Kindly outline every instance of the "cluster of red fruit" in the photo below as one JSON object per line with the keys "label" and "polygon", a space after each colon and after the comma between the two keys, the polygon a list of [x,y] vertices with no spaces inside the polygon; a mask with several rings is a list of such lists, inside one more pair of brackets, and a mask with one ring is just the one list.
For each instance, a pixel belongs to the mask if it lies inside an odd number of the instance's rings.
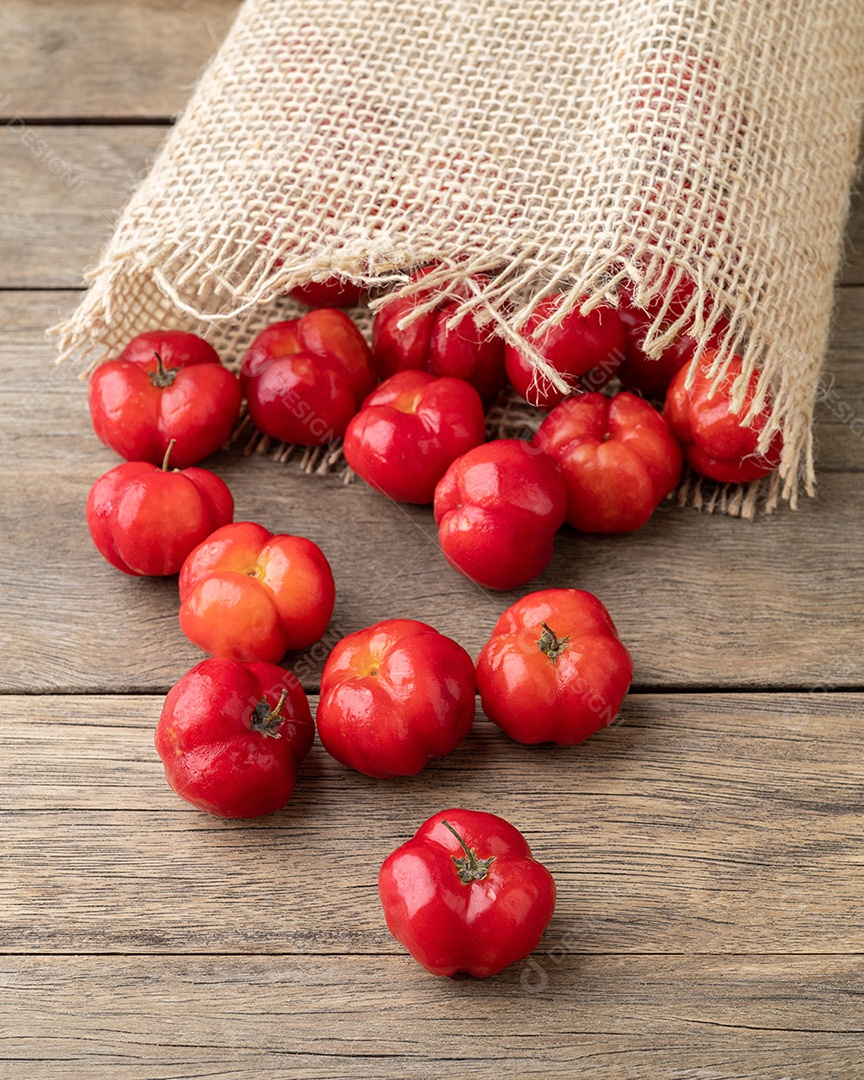
{"label": "cluster of red fruit", "polygon": [[[373,352],[345,314],[330,307],[267,328],[253,342],[236,377],[201,338],[178,331],[152,331],[136,338],[90,379],[90,409],[97,436],[127,459],[93,484],[86,514],[95,545],[109,562],[130,575],[179,575],[180,626],[210,656],[180,679],[167,696],[154,737],[170,786],[202,810],[228,817],[255,817],[284,807],[315,736],[309,703],[295,675],[276,665],[287,652],[304,650],[322,637],[334,610],[335,586],[329,563],[316,543],[247,522],[233,523],[233,499],[224,481],[195,464],[224,445],[237,420],[243,394],[255,425],[275,438],[314,446],[344,435],[345,456],[356,472],[394,499],[434,504],[444,554],[462,573],[491,588],[516,588],[541,572],[551,556],[554,534],[565,519],[581,530],[616,532],[640,527],[678,480],[682,455],[727,479],[751,479],[777,463],[754,455],[757,430],[742,427],[723,388],[709,400],[701,367],[692,390],[684,389],[683,363],[705,364],[688,343],[675,345],[678,368],[667,397],[667,420],[646,400],[626,391],[610,398],[591,390],[616,373],[637,387],[640,365],[658,365],[639,352],[636,313],[627,307],[569,314],[537,344],[574,391],[574,397],[535,387],[526,359],[467,318],[450,328],[454,298],[400,330],[398,323],[420,297],[385,305],[375,324]],[[423,622],[391,619],[341,639],[326,661],[316,719],[321,743],[339,761],[372,777],[408,776],[459,746],[473,725],[477,689],[484,713],[518,742],[573,745],[613,720],[630,685],[633,663],[601,601],[580,589],[552,589],[527,595],[504,612],[475,664],[462,647]],[[492,815],[452,809],[436,816],[385,862],[379,878],[382,900],[392,933],[432,972],[492,974],[534,948],[553,911],[554,883],[515,828]],[[503,388],[507,375],[528,400],[552,409],[533,440],[485,440],[484,406]],[[496,926],[495,934],[456,933],[454,911],[477,924],[481,910]],[[538,308],[535,324],[553,312],[557,299]]]}
{"label": "cluster of red fruit", "polygon": [[[541,574],[551,557],[555,533],[564,521],[584,532],[619,533],[639,529],[679,481],[683,458],[700,473],[720,482],[750,482],[777,468],[783,441],[778,433],[764,455],[756,447],[770,412],[767,402],[751,426],[742,422],[757,389],[755,373],[740,408],[731,409],[731,389],[743,366],[734,356],[721,385],[711,394],[711,366],[728,323],[719,317],[708,349],[697,357],[695,338],[681,333],[654,359],[643,349],[648,329],[657,316],[667,328],[680,319],[694,299],[695,286],[689,278],[660,292],[645,310],[636,305],[631,288],[622,289],[617,308],[603,304],[584,314],[574,308],[538,338],[535,330],[559,312],[559,294],[541,300],[523,332],[569,388],[563,392],[535,372],[526,354],[479,326],[471,313],[451,327],[455,309],[469,294],[465,286],[450,289],[450,299],[418,314],[431,297],[421,288],[413,297],[389,302],[376,316],[367,382],[385,378],[349,420],[350,401],[337,411],[319,396],[313,410],[325,441],[342,433],[347,463],[366,481],[396,501],[433,504],[442,550],[451,564],[486,588],[513,589]],[[304,319],[290,329],[288,345],[274,345],[278,327],[263,332],[250,351],[255,378],[246,385],[250,414],[261,431],[288,442],[314,443],[309,414],[295,406],[312,400],[306,382],[309,363],[297,357]],[[482,408],[495,399],[508,381],[528,403],[549,412],[533,440],[486,440]],[[316,298],[347,302],[358,301],[360,293],[336,281],[316,285]],[[598,393],[616,375],[626,390],[611,397]],[[355,341],[352,368],[359,371],[361,347]],[[666,399],[663,414],[649,402]],[[413,276],[420,286],[428,268]]]}

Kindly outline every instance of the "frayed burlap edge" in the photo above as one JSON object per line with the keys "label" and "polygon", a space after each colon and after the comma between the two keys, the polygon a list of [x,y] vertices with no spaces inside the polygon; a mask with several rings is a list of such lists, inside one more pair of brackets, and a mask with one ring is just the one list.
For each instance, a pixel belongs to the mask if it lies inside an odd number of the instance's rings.
{"label": "frayed burlap edge", "polygon": [[[720,514],[752,521],[760,514],[771,515],[780,502],[780,477],[775,473],[762,480],[747,484],[720,484],[702,476],[685,466],[680,483],[668,499],[679,506],[710,514]],[[241,451],[242,455],[269,459],[279,464],[294,463],[298,469],[308,475],[334,476],[345,486],[353,484],[358,478],[345,460],[342,440],[338,439],[329,445],[312,447],[280,442],[261,432],[255,427],[245,408],[225,449]],[[487,439],[530,439],[539,428],[545,413],[526,404],[514,391],[505,391],[486,414]]]}

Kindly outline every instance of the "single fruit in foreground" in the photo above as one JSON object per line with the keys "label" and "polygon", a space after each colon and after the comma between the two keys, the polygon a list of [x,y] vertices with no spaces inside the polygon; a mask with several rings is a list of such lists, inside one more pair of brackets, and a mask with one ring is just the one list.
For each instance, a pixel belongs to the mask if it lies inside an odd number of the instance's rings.
{"label": "single fruit in foreground", "polygon": [[613,721],[632,682],[633,662],[602,602],[584,590],[559,588],[540,591],[525,596],[502,614],[477,661],[477,678],[483,712],[516,741],[529,744],[551,742],[564,746],[577,744]]}
{"label": "single fruit in foreground", "polygon": [[227,485],[213,473],[200,468],[168,469],[173,441],[167,451],[161,468],[145,462],[126,462],[114,468],[94,482],[86,502],[86,515],[89,531],[98,550],[112,565],[128,574],[138,576],[166,576],[176,574],[191,551],[214,531],[232,521],[234,502]]}
{"label": "single fruit in foreground", "polygon": [[335,602],[335,587],[331,568],[320,547],[306,538],[284,534],[273,534],[255,522],[240,522],[216,530],[210,537],[191,552],[181,568],[179,580],[181,629],[192,642],[211,654],[244,661],[278,662],[287,651],[303,650],[321,638],[329,622]]}
{"label": "single fruit in foreground", "polygon": [[174,330],[156,330],[138,335],[125,347],[120,356],[99,366],[89,380],[88,399],[93,427],[100,440],[128,460],[160,465],[172,439],[176,444],[172,454],[172,465],[180,469],[196,464],[225,445],[238,418],[242,397],[238,378],[221,364],[218,354],[207,342],[191,333]]}
{"label": "single fruit in foreground", "polygon": [[554,913],[556,890],[551,873],[532,857],[528,842],[515,826],[492,813],[450,808],[429,818],[411,839],[386,858],[379,873],[379,894],[389,931],[427,971],[443,977],[462,972],[478,977],[492,976],[534,951]]}
{"label": "single fruit in foreground", "polygon": [[566,511],[566,492],[560,468],[551,457],[521,440],[494,440],[475,448],[454,462],[436,487],[433,513],[439,528],[439,543],[448,562],[462,573],[484,587],[501,590],[515,589],[542,573],[550,562],[553,552],[555,532],[564,522]]}
{"label": "single fruit in foreground", "polygon": [[323,673],[316,719],[322,744],[340,763],[374,777],[415,775],[433,758],[447,755],[467,736],[475,716],[475,674],[472,659],[460,645],[425,623],[406,619],[387,620],[343,638],[330,653]]}
{"label": "single fruit in foreground", "polygon": [[286,805],[294,788],[298,769],[314,742],[314,727],[308,702],[295,675],[269,663],[245,663],[219,658],[202,661],[175,684],[167,695],[155,732],[155,746],[164,766],[167,782],[178,795],[203,811],[226,818],[252,818],[276,812]]}

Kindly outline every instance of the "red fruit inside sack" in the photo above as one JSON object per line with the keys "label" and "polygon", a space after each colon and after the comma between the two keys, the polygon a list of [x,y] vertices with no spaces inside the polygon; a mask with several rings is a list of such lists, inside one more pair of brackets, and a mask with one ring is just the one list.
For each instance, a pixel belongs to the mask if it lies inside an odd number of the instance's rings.
{"label": "red fruit inside sack", "polygon": [[[373,351],[377,365],[385,378],[404,370],[422,370],[438,377],[457,377],[469,382],[487,403],[493,400],[505,385],[504,344],[488,325],[480,326],[472,313],[467,313],[456,326],[450,328],[447,324],[459,305],[459,299],[447,300],[401,329],[397,323],[428,298],[428,290],[410,297],[394,299],[380,309],[373,324]],[[420,281],[436,267],[428,267],[416,272],[412,277],[412,281]],[[462,288],[463,298],[467,299],[470,294],[467,288]]]}
{"label": "red fruit inside sack", "polygon": [[[770,402],[766,404],[750,426],[745,426],[742,421],[755,397],[759,375],[755,371],[750,378],[742,407],[734,412],[731,405],[732,385],[743,369],[742,358],[734,356],[725,375],[713,394],[710,367],[716,355],[715,350],[708,350],[701,356],[697,356],[673,378],[667,393],[664,413],[673,432],[680,443],[685,460],[699,473],[723,483],[740,483],[754,481],[774,471],[779,466],[783,443],[782,431],[775,434],[766,453],[757,453],[757,442],[770,416]],[[687,375],[694,367],[695,375],[692,387],[686,388]]]}
{"label": "red fruit inside sack", "polygon": [[308,283],[289,290],[289,295],[298,302],[314,308],[342,308],[359,306],[366,297],[366,288],[339,277],[334,276],[321,281]]}
{"label": "red fruit inside sack", "polygon": [[505,347],[506,371],[514,388],[529,404],[542,409],[552,409],[571,393],[600,389],[611,379],[624,359],[626,344],[624,330],[617,310],[609,305],[599,305],[583,316],[576,307],[538,338],[533,331],[559,310],[562,300],[561,296],[555,295],[542,299],[522,330],[522,337],[531,343],[566,383],[567,390],[559,390],[545,377],[536,373],[528,355],[510,344]]}

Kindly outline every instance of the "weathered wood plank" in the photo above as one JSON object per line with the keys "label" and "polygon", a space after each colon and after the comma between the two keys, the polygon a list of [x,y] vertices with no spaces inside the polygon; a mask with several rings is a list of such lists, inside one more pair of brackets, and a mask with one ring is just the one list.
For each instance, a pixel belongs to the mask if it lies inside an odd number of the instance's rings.
{"label": "weathered wood plank", "polygon": [[200,71],[221,43],[239,5],[238,0],[185,0],[180,4],[162,0],[128,0],[120,5],[109,0],[77,0],[73,5],[60,0],[4,0],[0,17],[0,66],[3,72],[2,97],[11,96],[0,112],[1,118],[20,117],[78,118],[171,117],[181,110]]}
{"label": "weathered wood plank", "polygon": [[864,284],[864,187],[859,183],[853,192],[844,248],[844,257],[841,272],[841,281],[845,284]]}
{"label": "weathered wood plank", "polygon": [[864,1062],[860,1000],[864,985],[858,958],[784,958],[598,957],[547,961],[548,981],[541,990],[524,989],[520,967],[485,981],[434,979],[403,958],[277,957],[2,958],[0,982],[16,1009],[4,1015],[3,1074],[10,1080],[31,1080],[34,1076],[138,1079],[204,1077],[342,1080],[347,1077],[430,1080],[443,1076],[511,1078],[625,1076],[630,1080],[709,1077],[713,1080],[793,1077],[797,1080],[859,1076]]}
{"label": "weathered wood plank", "polygon": [[84,271],[95,263],[100,250],[110,236],[119,213],[165,137],[165,127],[89,128],[6,127],[0,127],[0,173],[3,177],[7,212],[0,216],[0,248],[4,253],[0,277],[0,287],[76,288],[82,285]]}
{"label": "weathered wood plank", "polygon": [[864,864],[859,856],[864,778],[864,697],[860,695],[631,695],[619,723],[572,750],[518,747],[480,716],[467,743],[414,778],[382,783],[346,770],[316,745],[287,810],[256,822],[225,822],[191,809],[167,788],[151,737],[161,705],[160,697],[0,698],[0,849],[5,853],[0,889],[0,950],[7,952],[400,953],[383,924],[376,891],[377,869],[384,857],[433,813],[454,804],[488,808],[517,823],[558,881],[560,902],[541,949],[554,950],[566,938],[573,953],[864,953]]}
{"label": "weathered wood plank", "polygon": [[[111,230],[111,225],[166,135],[164,126],[126,128],[108,127],[22,127],[14,124],[12,128],[0,126],[0,172],[8,189],[7,204],[16,207],[16,214],[0,217],[0,246],[5,253],[0,272],[0,287],[80,287],[84,269],[94,264]],[[842,283],[864,284],[864,197],[855,197],[846,238]]]}
{"label": "weathered wood plank", "polygon": [[[864,474],[824,475],[818,501],[755,525],[664,507],[639,535],[612,540],[561,533],[550,569],[524,590],[572,584],[593,591],[606,603],[636,661],[636,686],[858,686],[864,681],[864,661],[860,649],[864,578],[858,534]],[[10,554],[0,568],[0,593],[5,611],[0,633],[3,689],[29,692],[162,690],[202,656],[178,631],[176,581],[130,579],[113,570],[94,552],[86,530],[82,509],[90,483],[116,461],[88,448],[77,465],[22,464],[6,470],[4,481],[13,491],[3,543]],[[324,644],[288,661],[307,686],[316,686],[325,653],[338,637],[389,616],[420,618],[460,641],[475,656],[501,613],[518,595],[485,593],[450,570],[437,550],[431,510],[402,511],[360,484],[344,490],[335,479],[308,477],[270,462],[231,456],[212,463],[236,494],[238,520],[258,520],[275,531],[297,532],[319,542],[332,564],[337,582],[337,606]]]}

